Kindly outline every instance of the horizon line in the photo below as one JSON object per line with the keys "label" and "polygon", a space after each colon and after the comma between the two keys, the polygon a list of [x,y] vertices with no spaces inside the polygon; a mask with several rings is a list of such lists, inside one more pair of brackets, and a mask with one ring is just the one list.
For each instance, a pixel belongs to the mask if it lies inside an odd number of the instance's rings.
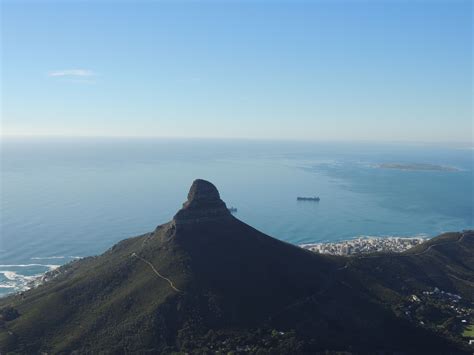
{"label": "horizon line", "polygon": [[234,137],[224,136],[220,137],[212,136],[169,136],[147,135],[83,135],[79,134],[75,135],[55,134],[0,134],[0,140],[17,139],[81,139],[131,139],[135,140],[142,139],[171,140],[198,140],[235,141],[263,141],[315,143],[328,143],[332,142],[337,143],[374,143],[397,144],[444,145],[451,145],[455,144],[474,148],[474,141],[462,141],[452,140],[434,141],[412,140],[395,139],[391,140],[363,139],[357,138],[352,139],[344,138],[330,138],[324,139],[320,138],[270,137]]}

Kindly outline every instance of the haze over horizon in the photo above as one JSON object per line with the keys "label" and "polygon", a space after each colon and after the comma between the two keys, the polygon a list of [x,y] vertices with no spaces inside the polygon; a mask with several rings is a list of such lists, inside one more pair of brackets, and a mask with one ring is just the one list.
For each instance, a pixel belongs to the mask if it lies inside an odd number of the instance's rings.
{"label": "haze over horizon", "polygon": [[1,136],[113,136],[188,138],[220,138],[434,142],[472,142],[472,1],[405,2],[399,1],[370,2],[308,1],[299,3],[266,1],[253,3],[244,1],[221,4],[212,2],[97,2],[2,1],[2,113]]}

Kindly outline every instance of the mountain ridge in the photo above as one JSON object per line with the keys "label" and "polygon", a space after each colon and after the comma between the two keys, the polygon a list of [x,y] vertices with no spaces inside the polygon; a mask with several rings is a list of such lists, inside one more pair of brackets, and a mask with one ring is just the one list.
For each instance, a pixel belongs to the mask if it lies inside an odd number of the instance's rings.
{"label": "mountain ridge", "polygon": [[[473,261],[460,252],[451,252],[466,261],[455,275],[463,280],[458,286],[447,276],[449,283],[433,274],[417,276],[408,266],[389,255],[373,258],[349,258],[320,255],[270,237],[237,219],[228,211],[215,186],[204,180],[197,179],[192,185],[187,200],[171,221],[157,227],[153,232],[121,241],[100,256],[86,258],[64,266],[56,278],[35,289],[0,300],[0,309],[14,309],[18,316],[0,322],[0,351],[5,352],[148,352],[199,352],[235,349],[252,343],[256,351],[285,353],[289,346],[300,352],[348,351],[356,353],[381,351],[411,353],[442,351],[461,354],[467,349],[449,337],[440,337],[429,330],[416,326],[391,309],[391,301],[398,305],[407,293],[436,285],[453,288],[456,292],[468,293]],[[421,270],[429,268],[423,259],[438,251],[432,247],[425,254],[402,257]],[[473,236],[469,234],[456,246],[471,249]],[[414,279],[407,283],[411,290],[404,290],[400,277],[408,276]],[[455,259],[443,251],[440,260]]]}

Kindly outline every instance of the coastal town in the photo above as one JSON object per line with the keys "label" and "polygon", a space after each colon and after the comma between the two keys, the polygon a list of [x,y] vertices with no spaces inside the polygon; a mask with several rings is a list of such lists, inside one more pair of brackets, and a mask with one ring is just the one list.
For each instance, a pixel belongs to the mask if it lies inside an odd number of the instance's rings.
{"label": "coastal town", "polygon": [[303,244],[301,247],[317,253],[335,255],[346,255],[361,254],[379,252],[403,252],[426,241],[426,238],[422,237],[358,237],[358,238],[337,242],[321,243]]}

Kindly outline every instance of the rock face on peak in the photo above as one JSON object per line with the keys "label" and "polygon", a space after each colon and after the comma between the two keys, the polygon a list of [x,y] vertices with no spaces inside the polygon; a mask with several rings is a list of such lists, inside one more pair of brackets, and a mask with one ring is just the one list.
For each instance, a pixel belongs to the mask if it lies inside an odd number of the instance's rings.
{"label": "rock face on peak", "polygon": [[217,189],[211,182],[201,179],[196,179],[193,183],[188,194],[188,199],[187,204],[214,201],[220,201],[220,195]]}
{"label": "rock face on peak", "polygon": [[228,210],[225,203],[221,200],[220,195],[216,187],[211,183],[205,180],[197,179],[193,183],[189,191],[187,200],[183,205],[182,209],[177,212],[173,219],[174,225],[186,225],[219,220],[223,219],[232,218],[231,214]]}

